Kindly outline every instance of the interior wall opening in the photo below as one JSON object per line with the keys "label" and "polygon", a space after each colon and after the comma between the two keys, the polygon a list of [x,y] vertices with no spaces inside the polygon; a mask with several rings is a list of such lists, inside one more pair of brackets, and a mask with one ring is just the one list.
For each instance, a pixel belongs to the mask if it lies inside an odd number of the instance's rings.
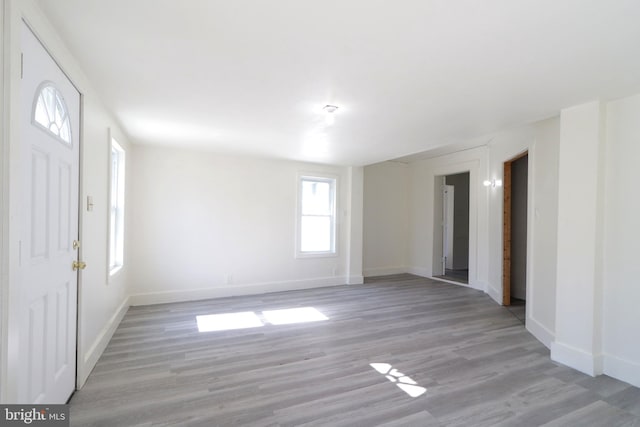
{"label": "interior wall opening", "polygon": [[527,221],[528,173],[528,156],[526,152],[504,163],[504,209],[503,246],[504,250],[503,267],[503,303],[521,322],[525,323],[526,304],[527,248]]}
{"label": "interior wall opening", "polygon": [[434,277],[440,278],[466,284],[469,282],[469,214],[470,172],[464,172],[435,178],[438,188],[437,196],[441,203],[436,203],[437,209],[441,206],[440,221],[441,225],[439,232],[441,239],[434,239],[434,252],[438,253],[438,263],[434,263]]}

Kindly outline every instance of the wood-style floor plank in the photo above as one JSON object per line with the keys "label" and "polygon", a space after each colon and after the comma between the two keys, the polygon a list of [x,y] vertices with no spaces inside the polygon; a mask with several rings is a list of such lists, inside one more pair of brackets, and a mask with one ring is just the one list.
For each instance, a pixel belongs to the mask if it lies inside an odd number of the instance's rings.
{"label": "wood-style floor plank", "polygon": [[[548,350],[530,335],[515,316],[482,293],[464,287],[407,275],[372,278],[366,284],[130,308],[82,390],[76,392],[71,401],[71,426],[503,426],[566,425],[640,426],[640,389],[605,376],[593,378],[550,361]],[[200,333],[195,316],[252,311],[264,321],[263,311],[312,306],[330,318],[325,321],[253,328]],[[397,382],[401,372],[427,391],[418,397],[411,397],[369,364],[386,363],[397,369],[389,377]]]}

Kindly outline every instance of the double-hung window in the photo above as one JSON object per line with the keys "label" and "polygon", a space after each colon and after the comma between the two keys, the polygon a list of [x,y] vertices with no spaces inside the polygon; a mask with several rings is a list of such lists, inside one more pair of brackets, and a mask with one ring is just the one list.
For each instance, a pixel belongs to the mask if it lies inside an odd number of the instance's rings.
{"label": "double-hung window", "polygon": [[125,192],[125,152],[115,139],[112,138],[110,152],[110,202],[109,225],[109,275],[115,274],[123,266],[124,260],[124,214]]}
{"label": "double-hung window", "polygon": [[299,179],[298,212],[297,257],[323,256],[330,256],[336,254],[336,178],[325,176],[314,176],[302,175]]}

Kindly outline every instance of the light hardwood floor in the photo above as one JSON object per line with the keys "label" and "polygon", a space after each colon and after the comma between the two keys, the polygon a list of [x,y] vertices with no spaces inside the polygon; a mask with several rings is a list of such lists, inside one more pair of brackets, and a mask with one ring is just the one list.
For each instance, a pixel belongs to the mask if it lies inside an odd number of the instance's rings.
{"label": "light hardwood floor", "polygon": [[[367,284],[131,308],[125,317],[83,389],[75,393],[71,401],[71,425],[78,426],[426,426],[640,426],[640,389],[605,376],[592,378],[550,361],[548,350],[530,335],[515,316],[479,291],[408,275],[370,279]],[[330,318],[326,321],[204,333],[198,332],[195,315],[268,310],[308,306],[316,308]],[[369,364],[388,363],[427,390],[424,394],[412,398]]]}

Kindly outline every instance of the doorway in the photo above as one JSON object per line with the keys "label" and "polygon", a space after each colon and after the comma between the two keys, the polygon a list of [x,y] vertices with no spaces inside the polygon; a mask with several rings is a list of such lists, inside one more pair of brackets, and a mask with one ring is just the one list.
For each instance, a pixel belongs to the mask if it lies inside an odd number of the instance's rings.
{"label": "doorway", "polygon": [[441,265],[435,277],[453,281],[460,283],[468,284],[469,254],[469,206],[470,172],[464,172],[440,177],[442,184],[441,190],[442,198],[442,249]]}
{"label": "doorway", "polygon": [[528,176],[528,152],[525,152],[504,163],[504,183],[503,204],[504,208],[503,225],[503,303],[521,322],[525,323],[526,304],[527,252],[527,220]]}

